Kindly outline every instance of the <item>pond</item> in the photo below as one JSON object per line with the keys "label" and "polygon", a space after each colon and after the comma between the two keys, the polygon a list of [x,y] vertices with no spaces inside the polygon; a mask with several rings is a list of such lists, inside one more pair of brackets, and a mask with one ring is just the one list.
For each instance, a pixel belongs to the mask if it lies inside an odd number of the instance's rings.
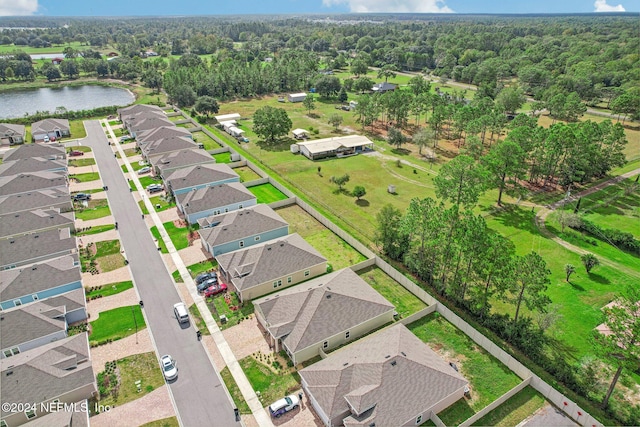
{"label": "pond", "polygon": [[38,111],[46,111],[53,112],[59,107],[63,107],[69,111],[88,110],[100,107],[111,106],[124,106],[132,103],[135,99],[134,95],[128,90],[114,87],[91,85],[69,86],[52,88],[20,89],[0,92],[0,118],[17,118],[34,114]]}

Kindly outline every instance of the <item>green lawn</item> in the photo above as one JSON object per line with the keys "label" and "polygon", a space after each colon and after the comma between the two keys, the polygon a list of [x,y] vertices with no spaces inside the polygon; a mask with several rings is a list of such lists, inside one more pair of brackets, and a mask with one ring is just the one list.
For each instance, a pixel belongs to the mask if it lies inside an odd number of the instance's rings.
{"label": "green lawn", "polygon": [[[213,270],[219,266],[215,260],[207,260],[199,263],[194,264],[187,266],[187,270],[188,270],[192,278],[194,278],[201,273]],[[172,274],[173,279],[176,283],[183,282],[178,270],[175,270]]]}
{"label": "green lawn", "polygon": [[255,195],[257,199],[257,203],[261,203],[268,204],[276,201],[283,200],[287,199],[287,196],[271,184],[269,183],[265,183],[257,186],[249,187],[248,190]]}
{"label": "green lawn", "polygon": [[[135,148],[129,148],[124,150],[124,153],[126,157],[131,157],[139,154],[138,153]],[[116,155],[117,158],[121,158],[120,152],[117,152]],[[124,170],[124,172],[129,172],[126,170]]]}
{"label": "green lawn", "polygon": [[173,416],[175,417],[171,417],[158,420],[143,424],[143,425],[139,427],[179,427],[179,423],[178,422],[177,417]]}
{"label": "green lawn", "polygon": [[90,147],[86,146],[71,146],[73,147],[68,147],[66,151],[67,151],[68,154],[71,151],[81,151],[85,153],[93,151],[92,150]]}
{"label": "green lawn", "polygon": [[[152,184],[161,184],[162,180],[158,177],[158,178],[152,176],[146,175],[138,178],[144,190],[148,186]],[[133,180],[130,181],[130,186],[135,189]]]}
{"label": "green lawn", "polygon": [[192,304],[189,308],[190,313],[195,322],[197,330],[198,330],[204,335],[211,335],[202,317],[196,304]]}
{"label": "green lawn", "polygon": [[231,156],[230,152],[222,152],[224,153],[220,153],[213,155],[213,157],[216,161],[216,163],[223,163],[228,164],[226,163],[231,163]]}
{"label": "green lawn", "polygon": [[220,145],[214,140],[205,133],[201,131],[198,131],[191,134],[194,141],[200,144],[203,144],[205,150],[209,150],[216,149],[220,148]]}
{"label": "green lawn", "polygon": [[7,45],[0,45],[0,53],[12,53],[15,51],[20,51],[24,52],[28,54],[36,54],[59,53],[62,55],[62,53],[65,47],[72,47],[77,50],[82,49],[83,45],[81,42],[69,42],[71,43],[60,44],[56,44],[49,47],[41,47],[19,46],[11,44]]}
{"label": "green lawn", "polygon": [[109,207],[107,199],[97,199],[88,201],[88,207],[86,208],[80,205],[76,204],[76,208],[75,215],[77,219],[81,219],[84,221],[100,218],[111,215],[110,207]]}
{"label": "green lawn", "polygon": [[120,293],[129,289],[133,288],[133,281],[125,281],[123,282],[113,283],[104,285],[99,287],[95,287],[85,288],[86,293],[86,297],[90,298],[99,296],[106,297]]}
{"label": "green lawn", "polygon": [[[175,201],[169,201],[163,196],[154,196],[149,199],[154,206],[155,211],[160,212],[172,208],[176,207]],[[149,213],[143,200],[139,200],[138,204],[141,210],[145,215]]]}
{"label": "green lawn", "polygon": [[463,398],[442,412],[438,415],[446,425],[456,425],[467,419],[472,415],[521,382],[519,378],[504,365],[481,348],[476,345],[471,339],[437,313],[434,313],[408,325],[409,329],[424,342],[444,357],[446,361],[455,361],[460,373],[469,381],[471,390],[471,399]]}
{"label": "green lawn", "polygon": [[79,182],[88,182],[98,180],[100,179],[99,173],[95,172],[90,172],[92,173],[73,174],[69,174],[69,178],[74,179]]}
{"label": "green lawn", "polygon": [[78,237],[89,235],[98,234],[115,228],[115,224],[106,224],[108,225],[103,225],[93,226],[89,229],[84,231],[78,232],[75,235]]}
{"label": "green lawn", "polygon": [[427,305],[401,285],[390,277],[384,271],[374,266],[358,271],[358,275],[396,307],[397,312],[400,316],[400,318],[404,318],[427,307]]}
{"label": "green lawn", "polygon": [[96,250],[96,257],[102,257],[106,256],[120,253],[120,240],[111,240],[107,241],[95,242]]}
{"label": "green lawn", "polygon": [[226,366],[220,373],[223,380],[227,389],[231,395],[235,405],[238,409],[241,414],[251,414],[251,410],[245,400],[241,392],[229,370]]}
{"label": "green lawn", "polygon": [[121,307],[106,311],[100,312],[97,320],[90,322],[91,328],[91,333],[89,337],[91,346],[110,340],[114,341],[136,333],[136,323],[138,332],[146,327],[140,306],[136,304],[137,305]]}
{"label": "green lawn", "polygon": [[[213,317],[216,321],[221,329],[226,329],[236,325],[247,318],[250,314],[254,313],[254,305],[249,301],[242,303],[241,304],[235,292],[228,292],[229,303],[222,295],[213,298],[207,299],[207,305],[209,308]],[[225,315],[227,319],[227,323],[223,324],[220,321],[220,315]],[[235,307],[236,309],[232,311],[231,307]]]}
{"label": "green lawn", "polygon": [[95,159],[91,158],[73,158],[75,159],[70,159],[68,163],[68,166],[73,167],[79,167],[95,165],[96,164]]}
{"label": "green lawn", "polygon": [[517,425],[546,404],[546,400],[537,391],[530,386],[525,387],[525,388],[479,420],[473,425],[478,426],[511,427]]}
{"label": "green lawn", "polygon": [[296,205],[291,205],[277,210],[277,212],[283,219],[289,223],[289,233],[297,233],[324,256],[335,271],[358,263],[365,260],[367,258],[360,253],[304,211],[303,209]]}
{"label": "green lawn", "polygon": [[260,393],[259,399],[263,406],[267,405],[299,388],[299,376],[297,372],[277,374],[268,367],[258,361],[251,356],[245,358],[238,361],[254,390]]}
{"label": "green lawn", "polygon": [[[134,171],[137,171],[146,166],[148,166],[148,163],[144,161],[132,161],[133,162],[130,162],[131,166]],[[125,174],[129,171],[126,165],[121,165],[121,168]],[[141,177],[152,176],[149,174],[147,175],[142,175],[138,177]]]}
{"label": "green lawn", "polygon": [[262,178],[257,173],[247,166],[243,166],[241,167],[236,168],[232,169],[240,176],[240,181],[243,182],[247,182],[259,179]]}
{"label": "green lawn", "polygon": [[86,131],[84,125],[84,119],[80,119],[76,120],[69,120],[70,130],[70,137],[66,138],[62,138],[62,140],[75,139],[81,139],[86,137]]}
{"label": "green lawn", "polygon": [[[188,247],[188,227],[176,227],[172,220],[163,224],[169,236],[177,251]],[[152,226],[151,231],[152,235],[157,239],[158,239],[158,243],[161,248],[162,253],[169,253],[164,243],[161,238],[160,234],[156,226]]]}

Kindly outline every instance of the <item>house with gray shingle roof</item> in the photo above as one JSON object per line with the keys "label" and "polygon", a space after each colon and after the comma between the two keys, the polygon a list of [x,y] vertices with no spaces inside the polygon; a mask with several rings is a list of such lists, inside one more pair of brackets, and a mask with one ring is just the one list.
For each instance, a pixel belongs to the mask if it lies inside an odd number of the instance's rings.
{"label": "house with gray shingle roof", "polygon": [[276,352],[283,348],[295,365],[320,355],[321,351],[329,351],[364,335],[393,321],[395,307],[354,272],[349,267],[314,279],[301,284],[253,301],[257,318],[260,323],[269,333]]}
{"label": "house with gray shingle roof", "polygon": [[180,194],[193,190],[228,183],[241,181],[239,175],[231,169],[228,165],[224,164],[210,163],[211,164],[195,165],[175,170],[162,177],[170,192],[174,194],[174,197]]}
{"label": "house with gray shingle roof", "polygon": [[125,126],[133,137],[136,138],[138,133],[164,126],[176,126],[171,120],[170,121],[164,113],[154,113],[144,112],[135,115],[126,117],[124,121]]}
{"label": "house with gray shingle roof", "polygon": [[85,404],[88,409],[89,401],[77,402],[76,405],[65,408],[63,406],[61,410],[40,416],[22,425],[24,427],[90,427],[89,418],[89,411],[79,410],[77,408],[83,408]]}
{"label": "house with gray shingle roof", "polygon": [[78,289],[71,292],[5,311],[0,316],[0,336],[2,336],[0,358],[6,358],[67,337],[68,326],[75,322],[87,319],[84,290]]}
{"label": "house with gray shingle roof", "polygon": [[67,159],[66,151],[64,146],[55,142],[54,144],[27,144],[11,149],[4,153],[3,158],[3,162],[7,162],[15,160],[26,159],[34,157],[40,157],[48,159]]}
{"label": "house with gray shingle roof", "polygon": [[203,218],[197,221],[200,227],[198,231],[203,249],[213,257],[222,254],[268,241],[288,235],[288,223],[277,214],[272,208],[264,204],[259,204],[254,206],[220,215]]}
{"label": "house with gray shingle roof", "polygon": [[249,301],[272,292],[294,285],[325,273],[327,268],[327,260],[301,237],[296,233],[279,239],[270,241],[232,252],[216,256],[222,281],[235,289],[241,301]]}
{"label": "house with gray shingle roof", "polygon": [[67,173],[68,169],[66,160],[55,160],[36,157],[33,158],[21,159],[5,162],[0,165],[0,177],[15,175],[24,173],[28,173],[45,171],[60,172]]}
{"label": "house with gray shingle roof", "polygon": [[299,371],[303,388],[317,413],[326,426],[411,426],[420,425],[430,418],[432,412],[437,414],[463,397],[468,381],[403,325],[397,324],[360,340],[332,353],[326,358]]}
{"label": "house with gray shingle roof", "polygon": [[75,237],[71,235],[70,227],[57,230],[51,230],[24,235],[0,240],[0,269],[2,270],[25,266],[55,258],[75,253],[77,250]]}
{"label": "house with gray shingle roof", "polygon": [[178,137],[184,137],[192,139],[192,134],[186,129],[182,127],[170,126],[161,126],[161,127],[139,132],[136,139],[136,144],[140,147],[146,144],[146,143],[161,139],[167,138]]}
{"label": "house with gray shingle roof", "polygon": [[3,310],[73,291],[78,289],[82,290],[80,266],[78,254],[57,258],[30,266],[0,271],[0,306]]}
{"label": "house with gray shingle roof", "polygon": [[124,122],[124,119],[129,116],[133,116],[142,112],[152,112],[164,114],[164,111],[159,107],[155,105],[140,104],[136,104],[131,106],[117,109],[117,112],[119,120]]}
{"label": "house with gray shingle roof", "polygon": [[0,239],[4,239],[28,233],[39,232],[49,230],[55,230],[63,228],[70,228],[72,232],[75,231],[74,214],[73,212],[60,213],[58,210],[52,209],[45,210],[39,209],[34,211],[17,212],[0,216]]}
{"label": "house with gray shingle roof", "polygon": [[73,210],[72,202],[67,187],[57,187],[48,189],[34,191],[6,196],[0,196],[0,214],[6,214],[14,212],[19,212],[28,211],[41,208],[44,209],[56,209],[62,212],[69,212]]}
{"label": "house with gray shingle roof", "polygon": [[0,196],[6,196],[53,188],[67,188],[68,183],[66,174],[61,172],[40,171],[42,172],[36,172],[0,177]]}
{"label": "house with gray shingle roof", "polygon": [[0,386],[3,402],[26,403],[35,404],[39,410],[34,413],[6,411],[3,406],[0,416],[8,426],[21,425],[32,419],[46,415],[48,411],[41,412],[41,403],[48,403],[56,400],[63,404],[70,404],[83,401],[92,397],[97,391],[97,386],[91,363],[88,342],[87,333],[83,333],[45,345],[0,361]]}
{"label": "house with gray shingle roof", "polygon": [[26,129],[24,125],[4,123],[0,123],[0,146],[10,146],[24,143],[26,136]]}
{"label": "house with gray shingle roof", "polygon": [[233,182],[229,183],[203,188],[176,195],[176,203],[178,208],[184,215],[186,220],[191,224],[195,224],[198,219],[213,215],[217,215],[255,205],[257,199],[248,189],[238,182]]}
{"label": "house with gray shingle roof", "polygon": [[142,155],[147,161],[150,156],[155,156],[182,150],[185,149],[189,149],[198,148],[198,145],[191,138],[183,137],[170,137],[148,142],[142,146]]}
{"label": "house with gray shingle roof", "polygon": [[167,175],[172,171],[185,167],[202,164],[208,164],[217,162],[207,151],[200,149],[185,149],[183,150],[177,151],[161,155],[151,155],[149,158],[149,162],[153,165],[155,175]]}
{"label": "house with gray shingle roof", "polygon": [[32,123],[31,128],[32,140],[36,142],[42,142],[47,135],[51,141],[59,140],[61,138],[70,136],[70,127],[69,120],[65,119],[57,119],[50,118]]}

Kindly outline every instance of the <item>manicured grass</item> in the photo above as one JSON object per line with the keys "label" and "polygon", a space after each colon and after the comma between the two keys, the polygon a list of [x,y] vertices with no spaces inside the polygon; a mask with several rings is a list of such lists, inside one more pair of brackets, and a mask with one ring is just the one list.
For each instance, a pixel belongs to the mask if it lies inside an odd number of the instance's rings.
{"label": "manicured grass", "polygon": [[358,275],[390,302],[394,305],[398,314],[402,319],[427,307],[427,305],[390,277],[384,271],[374,266],[359,271]]}
{"label": "manicured grass", "polygon": [[[164,378],[154,351],[145,353],[133,355],[117,360],[116,365],[120,372],[121,381],[117,395],[117,399],[112,396],[109,396],[100,400],[100,405],[119,406],[140,398],[160,387],[164,386]],[[141,390],[139,393],[136,385],[136,381],[141,381]]]}
{"label": "manicured grass", "polygon": [[[172,220],[163,224],[169,236],[177,251],[188,247],[188,227],[176,227]],[[152,226],[151,231],[152,235],[158,240],[158,245],[162,248],[161,251],[163,253],[169,253],[164,243],[161,238],[160,234],[156,226]]]}
{"label": "manicured grass", "polygon": [[100,179],[99,173],[95,172],[91,172],[93,173],[85,173],[79,174],[69,175],[69,177],[78,181],[79,182],[88,182],[98,180]]}
{"label": "manicured grass", "polygon": [[241,414],[251,414],[251,411],[234,379],[229,370],[226,366],[220,373],[223,380],[227,389],[231,395],[235,405],[238,409]]}
{"label": "manicured grass", "polygon": [[[602,315],[601,308],[612,300],[616,293],[628,285],[632,285],[638,281],[616,269],[603,265],[597,267],[587,275],[579,256],[542,235],[534,224],[533,218],[534,214],[531,210],[514,207],[508,207],[486,219],[489,227],[508,237],[515,244],[518,255],[524,255],[534,250],[542,256],[551,272],[547,294],[553,303],[557,304],[559,313],[564,317],[554,325],[559,339],[575,349],[574,356],[578,358],[592,353],[592,346],[585,337],[588,337],[596,326],[601,323]],[[514,314],[514,307],[493,300],[493,309],[498,312]],[[565,281],[565,264],[573,264],[577,270],[571,277],[571,284]],[[524,307],[520,313],[528,316],[532,314]]]}
{"label": "manicured grass", "polygon": [[81,207],[76,207],[75,216],[78,219],[85,221],[96,219],[111,215],[110,207],[109,207],[107,199],[98,199],[96,200],[89,200],[87,208]]}
{"label": "manicured grass", "polygon": [[247,166],[244,166],[236,168],[233,169],[240,177],[241,182],[247,182],[259,179],[262,178],[257,173]]}
{"label": "manicured grass", "polygon": [[74,158],[69,160],[68,165],[68,166],[73,167],[79,167],[95,165],[96,164],[95,159],[91,158]]}
{"label": "manicured grass", "polygon": [[200,144],[203,144],[205,150],[209,150],[216,149],[220,148],[220,145],[214,140],[205,133],[201,131],[197,131],[192,133],[192,137],[194,141]]}
{"label": "manicured grass", "polygon": [[367,258],[360,253],[304,211],[303,209],[296,205],[278,209],[277,212],[283,219],[289,223],[289,233],[298,233],[302,237],[326,258],[335,271],[358,263],[365,260]]}
{"label": "manicured grass", "polygon": [[[217,268],[219,266],[215,260],[207,260],[199,263],[194,264],[187,266],[187,270],[188,270],[192,278],[194,278],[201,273],[208,271],[211,271]],[[172,274],[173,279],[176,283],[183,282],[178,270],[175,270]]]}
{"label": "manicured grass", "polygon": [[103,225],[93,226],[89,229],[85,231],[79,232],[78,231],[75,235],[78,237],[89,235],[98,234],[115,228],[115,224],[106,224],[108,225]]}
{"label": "manicured grass", "polygon": [[173,416],[175,417],[171,417],[158,420],[147,423],[142,425],[141,427],[179,427],[179,423],[178,422],[177,417]]}
{"label": "manicured grass", "polygon": [[92,345],[109,340],[117,340],[136,333],[136,322],[138,331],[146,328],[146,324],[142,315],[141,308],[137,305],[121,307],[106,311],[100,312],[97,320],[90,322],[91,328],[91,332],[89,339]]}
{"label": "manicured grass", "polygon": [[[149,199],[154,206],[155,211],[160,212],[172,208],[176,207],[175,201],[167,201],[164,196],[154,196]],[[149,213],[146,207],[144,200],[140,200],[138,203],[142,213],[146,215]]]}
{"label": "manicured grass", "polygon": [[[148,165],[148,163],[144,161],[139,161],[137,162],[133,161],[130,163],[133,170],[137,171]],[[121,165],[121,168],[125,174],[128,172],[127,166],[125,165]],[[143,175],[139,177],[142,177],[151,176],[150,174],[148,175]]]}
{"label": "manicured grass", "polygon": [[196,328],[204,335],[211,335],[202,317],[196,304],[192,304],[189,308],[189,311],[196,324]]}
{"label": "manicured grass", "polygon": [[[148,186],[152,184],[161,184],[162,180],[158,177],[158,178],[148,175],[140,177],[139,176],[139,180],[144,190]],[[131,179],[130,184],[133,188],[134,183]]]}
{"label": "manicured grass", "polygon": [[[123,150],[126,157],[131,157],[136,155],[139,153],[133,148],[129,148],[124,150]],[[122,158],[120,154],[120,152],[116,152],[116,157],[118,158]],[[127,172],[127,170],[124,170],[124,172]]]}
{"label": "manicured grass", "polygon": [[76,120],[69,120],[70,130],[70,137],[62,138],[62,140],[75,139],[81,139],[86,137],[86,131],[84,125],[84,119],[80,119]]}
{"label": "manicured grass", "polygon": [[86,146],[81,146],[80,145],[76,146],[68,147],[66,151],[67,151],[68,154],[71,151],[81,151],[87,153],[87,152],[91,152],[92,150],[90,147]]}
{"label": "manicured grass", "polygon": [[49,47],[40,47],[20,46],[11,44],[7,45],[0,45],[0,53],[12,53],[15,51],[20,51],[24,52],[28,54],[37,54],[60,53],[62,57],[62,53],[65,47],[72,47],[77,50],[82,49],[82,42],[69,42],[71,43],[59,44],[55,44]]}
{"label": "manicured grass", "polygon": [[245,373],[254,390],[260,393],[259,399],[263,406],[270,404],[280,398],[299,388],[299,376],[297,372],[277,374],[268,367],[249,356],[243,359],[239,360],[240,365]]}
{"label": "manicured grass", "polygon": [[107,241],[95,242],[96,250],[96,256],[97,258],[120,253],[120,248],[121,248],[119,240],[111,240]]}
{"label": "manicured grass", "polygon": [[448,361],[455,361],[460,373],[469,381],[472,395],[471,399],[462,399],[438,415],[446,425],[456,425],[467,419],[472,415],[512,388],[519,384],[521,380],[503,364],[479,347],[467,336],[437,313],[435,313],[408,325],[409,329],[424,342]]}
{"label": "manicured grass", "polygon": [[[236,325],[254,312],[254,305],[249,301],[242,303],[241,304],[235,292],[230,292],[226,294],[229,302],[221,295],[208,299],[207,304],[220,329],[226,329]],[[221,324],[220,319],[220,315],[225,315],[228,321],[224,324]],[[231,307],[236,307],[236,309],[232,311]]]}
{"label": "manicured grass", "polygon": [[231,154],[228,152],[222,152],[224,153],[220,153],[213,155],[213,156],[216,161],[216,163],[223,163],[228,164],[226,163],[231,163]]}
{"label": "manicured grass", "polygon": [[261,203],[268,204],[276,201],[283,200],[287,199],[287,196],[271,184],[270,183],[267,183],[256,186],[250,187],[247,189],[257,197],[257,203]]}
{"label": "manicured grass", "polygon": [[131,281],[125,281],[123,282],[113,283],[104,285],[99,287],[89,288],[85,288],[86,293],[86,297],[90,298],[99,296],[106,297],[117,294],[132,288],[134,283]]}
{"label": "manicured grass", "polygon": [[472,425],[479,426],[512,427],[517,425],[546,404],[546,400],[537,391],[530,386],[527,386],[521,391],[493,410]]}

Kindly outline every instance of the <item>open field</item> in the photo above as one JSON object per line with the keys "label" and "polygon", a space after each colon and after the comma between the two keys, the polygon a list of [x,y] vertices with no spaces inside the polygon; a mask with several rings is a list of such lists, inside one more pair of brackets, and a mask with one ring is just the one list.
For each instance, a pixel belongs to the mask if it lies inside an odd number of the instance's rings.
{"label": "open field", "polygon": [[67,47],[71,47],[78,50],[82,48],[83,44],[79,42],[69,42],[71,43],[59,44],[55,44],[49,47],[43,47],[39,48],[27,46],[17,46],[12,44],[6,45],[0,45],[0,53],[3,54],[8,53],[12,53],[15,51],[22,51],[28,54],[36,54],[59,53],[62,55],[63,50]]}

